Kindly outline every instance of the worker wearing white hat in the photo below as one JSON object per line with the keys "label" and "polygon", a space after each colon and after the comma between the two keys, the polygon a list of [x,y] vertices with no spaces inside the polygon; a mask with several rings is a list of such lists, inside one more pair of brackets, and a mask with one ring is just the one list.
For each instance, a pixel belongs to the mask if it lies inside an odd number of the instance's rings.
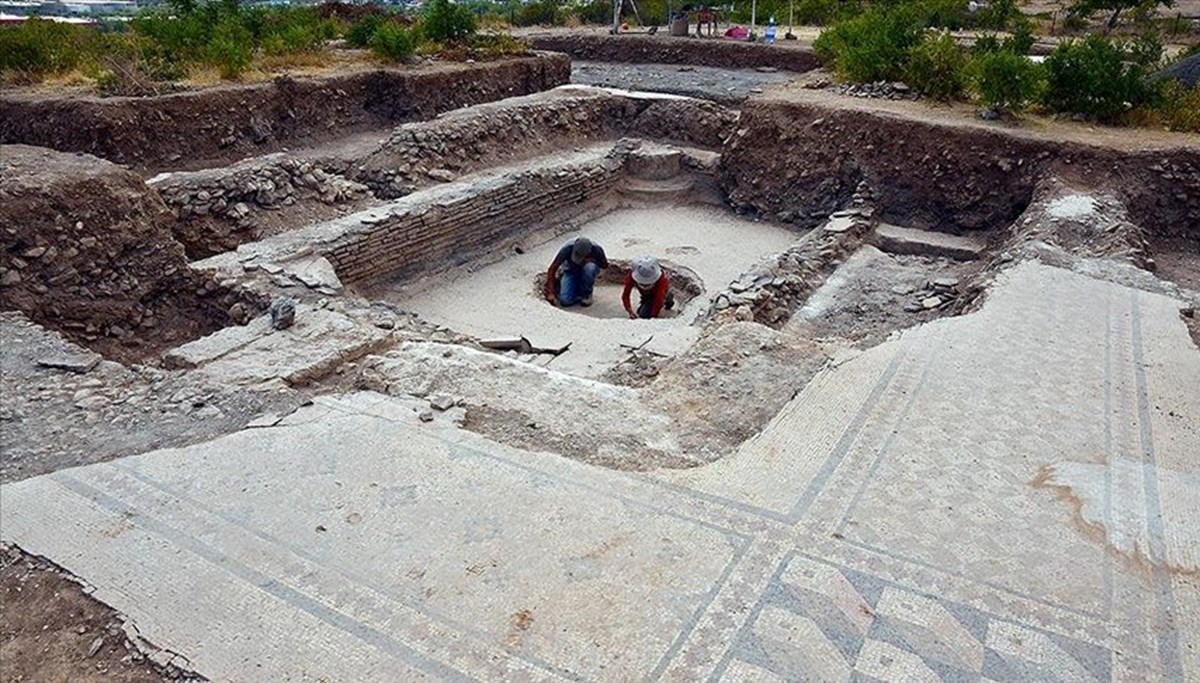
{"label": "worker wearing white hat", "polygon": [[[659,317],[665,308],[670,309],[673,303],[669,288],[669,278],[654,257],[643,257],[634,261],[630,273],[626,276],[622,298],[623,305],[631,319]],[[641,296],[636,312],[631,303],[630,294],[635,287]]]}

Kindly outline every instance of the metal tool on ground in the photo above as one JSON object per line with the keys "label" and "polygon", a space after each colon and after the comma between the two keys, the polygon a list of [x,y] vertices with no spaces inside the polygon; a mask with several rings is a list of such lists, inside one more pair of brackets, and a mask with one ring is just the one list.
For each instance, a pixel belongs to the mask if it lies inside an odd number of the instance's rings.
{"label": "metal tool on ground", "polygon": [[515,351],[521,354],[546,354],[556,356],[563,354],[572,347],[571,341],[562,347],[552,348],[535,347],[526,337],[522,336],[517,338],[502,338],[487,340],[482,340],[478,343],[484,348],[499,351]]}

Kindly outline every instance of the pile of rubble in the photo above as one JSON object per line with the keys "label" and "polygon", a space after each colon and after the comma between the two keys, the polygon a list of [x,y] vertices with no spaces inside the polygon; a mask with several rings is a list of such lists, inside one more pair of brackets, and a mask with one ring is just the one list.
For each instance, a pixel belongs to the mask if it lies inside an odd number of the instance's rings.
{"label": "pile of rubble", "polygon": [[760,264],[731,284],[714,298],[708,317],[723,320],[752,321],[778,328],[788,320],[800,302],[806,299],[844,259],[861,245],[874,224],[874,211],[871,191],[861,182],[852,199],[851,207],[834,213],[827,223],[787,250]]}
{"label": "pile of rubble", "polygon": [[228,168],[185,173],[166,174],[151,180],[150,184],[158,189],[165,202],[174,209],[181,221],[207,216],[232,220],[240,227],[246,227],[252,209],[267,209],[291,205],[303,198],[314,198],[326,204],[350,202],[366,195],[368,191],[366,186],[326,171],[311,161],[278,153],[243,162]]}
{"label": "pile of rubble", "polygon": [[1035,242],[1050,244],[1081,256],[1121,259],[1146,270],[1155,269],[1144,227],[1131,221],[1125,202],[1113,194],[1076,191],[1067,183],[1056,177],[1050,177],[1039,184],[1033,200],[1013,227],[1013,236],[1005,246],[1005,250]]}
{"label": "pile of rubble", "polygon": [[839,94],[860,98],[899,100],[917,100],[921,98],[921,93],[902,82],[877,81],[872,83],[854,84],[854,83],[835,86],[833,90]]}
{"label": "pile of rubble", "polygon": [[922,288],[917,289],[909,285],[903,284],[892,287],[892,292],[898,295],[911,296],[903,311],[911,313],[942,308],[958,300],[960,296],[959,279],[952,277],[940,277],[933,280],[927,281]]}

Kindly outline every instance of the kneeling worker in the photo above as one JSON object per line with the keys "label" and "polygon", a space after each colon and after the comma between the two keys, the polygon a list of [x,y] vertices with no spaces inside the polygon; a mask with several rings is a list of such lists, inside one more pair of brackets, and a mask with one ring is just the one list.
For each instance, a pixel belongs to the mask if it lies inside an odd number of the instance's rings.
{"label": "kneeling worker", "polygon": [[[630,273],[626,276],[622,298],[623,305],[631,319],[640,318],[646,319],[659,317],[663,310],[672,308],[674,302],[669,290],[669,279],[657,260],[651,257],[644,257],[634,262]],[[636,287],[641,297],[636,313],[631,305],[630,293]]]}
{"label": "kneeling worker", "polygon": [[610,267],[604,250],[587,238],[581,236],[563,246],[557,253],[546,274],[545,297],[551,303],[567,307],[579,304],[583,306],[591,306],[595,282],[601,269]]}

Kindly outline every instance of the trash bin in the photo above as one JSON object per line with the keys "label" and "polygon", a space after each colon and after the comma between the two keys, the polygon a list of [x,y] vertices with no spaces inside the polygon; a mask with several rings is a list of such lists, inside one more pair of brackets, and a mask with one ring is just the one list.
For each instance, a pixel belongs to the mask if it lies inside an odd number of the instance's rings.
{"label": "trash bin", "polygon": [[689,22],[686,15],[672,17],[669,28],[669,35],[672,36],[686,37],[689,33]]}

